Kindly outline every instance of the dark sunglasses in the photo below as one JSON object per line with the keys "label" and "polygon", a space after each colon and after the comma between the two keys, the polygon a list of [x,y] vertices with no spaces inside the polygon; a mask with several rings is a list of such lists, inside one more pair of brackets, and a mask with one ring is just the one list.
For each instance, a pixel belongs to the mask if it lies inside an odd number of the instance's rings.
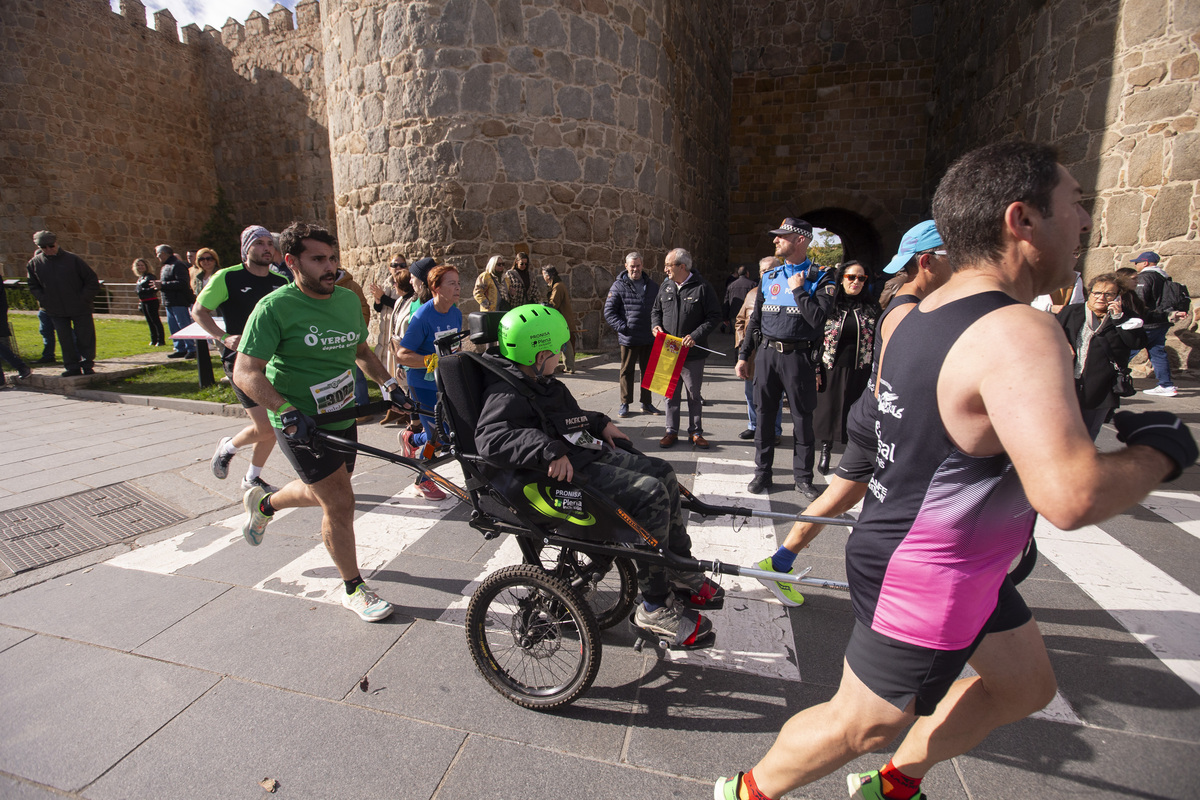
{"label": "dark sunglasses", "polygon": [[398,262],[392,262],[390,265],[391,268],[399,269],[406,268],[406,264]]}
{"label": "dark sunglasses", "polygon": [[845,275],[844,280],[856,282],[866,282],[867,279],[866,276],[854,275]]}
{"label": "dark sunglasses", "polygon": [[198,258],[199,261],[213,261],[217,260],[214,257],[210,256],[203,256]]}

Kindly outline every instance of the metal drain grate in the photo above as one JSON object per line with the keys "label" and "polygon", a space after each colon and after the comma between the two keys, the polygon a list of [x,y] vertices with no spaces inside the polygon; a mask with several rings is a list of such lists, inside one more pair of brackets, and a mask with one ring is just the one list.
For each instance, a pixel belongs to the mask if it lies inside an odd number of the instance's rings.
{"label": "metal drain grate", "polygon": [[46,564],[183,521],[187,516],[130,486],[117,484],[37,505],[0,513],[0,560],[15,573],[29,570]]}

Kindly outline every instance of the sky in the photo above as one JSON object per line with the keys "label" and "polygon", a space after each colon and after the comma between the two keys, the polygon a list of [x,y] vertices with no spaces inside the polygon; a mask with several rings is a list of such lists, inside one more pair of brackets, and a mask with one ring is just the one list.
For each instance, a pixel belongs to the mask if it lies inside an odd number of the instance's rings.
{"label": "sky", "polygon": [[[220,30],[230,16],[242,24],[254,9],[266,16],[277,0],[143,0],[147,10],[147,25],[153,29],[153,13],[165,7],[169,9],[181,28],[186,25],[195,22],[202,30],[206,24]],[[278,0],[287,8],[293,9],[297,0]],[[119,0],[110,0],[113,11],[119,11]]]}

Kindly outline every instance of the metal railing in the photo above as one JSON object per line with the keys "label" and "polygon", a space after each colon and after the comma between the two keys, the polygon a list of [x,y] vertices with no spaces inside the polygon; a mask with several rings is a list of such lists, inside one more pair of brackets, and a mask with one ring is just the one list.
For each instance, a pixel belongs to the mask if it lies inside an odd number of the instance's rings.
{"label": "metal railing", "polygon": [[[131,315],[137,316],[141,313],[134,283],[113,283],[101,281],[101,290],[95,298],[93,313],[106,314]],[[10,309],[37,310],[37,304],[28,292],[27,281],[16,279],[4,279],[3,284],[8,296]]]}

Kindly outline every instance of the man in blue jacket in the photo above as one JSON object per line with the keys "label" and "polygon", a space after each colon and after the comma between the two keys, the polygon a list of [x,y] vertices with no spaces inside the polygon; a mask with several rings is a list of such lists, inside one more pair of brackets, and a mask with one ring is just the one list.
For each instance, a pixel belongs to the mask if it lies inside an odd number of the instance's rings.
{"label": "man in blue jacket", "polygon": [[[629,414],[629,406],[633,400],[635,370],[640,366],[644,378],[654,339],[651,329],[651,311],[658,293],[659,286],[643,272],[642,255],[634,250],[625,257],[625,274],[618,277],[610,289],[604,307],[604,319],[617,334],[620,347],[620,402],[618,416],[625,419]],[[643,414],[658,414],[662,412],[653,406],[650,391],[642,387],[640,394]]]}

